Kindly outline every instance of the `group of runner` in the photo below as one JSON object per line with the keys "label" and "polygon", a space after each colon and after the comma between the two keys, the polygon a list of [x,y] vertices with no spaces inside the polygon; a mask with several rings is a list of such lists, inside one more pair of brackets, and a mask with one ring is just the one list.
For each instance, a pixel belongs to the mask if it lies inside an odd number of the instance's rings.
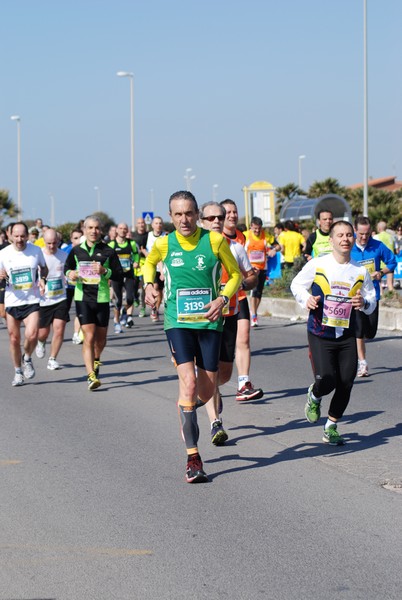
{"label": "group of runner", "polygon": [[[220,203],[208,202],[199,209],[195,197],[189,191],[178,191],[169,198],[169,213],[176,231],[163,236],[163,221],[156,223],[148,247],[144,235],[136,241],[128,238],[128,227],[123,223],[117,225],[115,239],[103,242],[100,221],[96,216],[86,217],[81,235],[68,254],[58,249],[57,233],[51,229],[44,233],[44,250],[28,242],[28,231],[25,223],[14,223],[11,233],[12,244],[0,251],[0,280],[4,281],[7,324],[15,372],[12,386],[19,386],[36,374],[31,360],[34,349],[39,359],[44,357],[51,323],[54,327],[47,367],[54,371],[60,367],[57,358],[63,339],[72,296],[65,284],[65,277],[73,290],[79,326],[83,333],[83,354],[89,391],[96,390],[101,384],[99,376],[102,352],[105,347],[110,314],[110,288],[114,296],[114,332],[120,334],[124,288],[125,292],[125,325],[132,328],[135,297],[135,269],[142,268],[144,301],[157,321],[164,287],[164,327],[179,381],[178,407],[182,433],[187,452],[186,481],[192,483],[208,481],[198,449],[197,408],[206,405],[211,425],[211,440],[214,445],[223,445],[229,437],[222,424],[222,398],[218,388],[231,378],[234,360],[238,371],[237,401],[261,399],[264,390],[254,388],[250,380],[250,323],[257,327],[256,314],[262,291],[261,283],[267,256],[282,249],[280,243],[266,239],[260,220],[254,219],[246,238],[238,229],[238,211],[235,203],[228,199]],[[372,243],[369,220],[359,216],[354,227],[346,221],[334,222],[329,210],[319,217],[320,228],[307,247],[313,256],[293,280],[291,288],[296,300],[310,312],[307,326],[309,349],[315,380],[308,390],[304,416],[313,424],[320,418],[322,397],[334,391],[324,428],[323,441],[332,445],[345,443],[336,426],[347,406],[357,369],[359,376],[368,376],[363,339],[375,337],[378,320],[379,279],[395,268],[395,258],[384,250],[382,242]],[[21,323],[25,324],[25,336],[21,352]],[[246,293],[251,290],[251,317]]]}

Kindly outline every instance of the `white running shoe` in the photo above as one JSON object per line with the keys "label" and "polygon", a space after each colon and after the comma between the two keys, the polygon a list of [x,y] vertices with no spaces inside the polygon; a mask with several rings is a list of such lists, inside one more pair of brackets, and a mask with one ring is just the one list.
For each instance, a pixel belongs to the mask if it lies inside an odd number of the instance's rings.
{"label": "white running shoe", "polygon": [[57,370],[61,368],[59,364],[55,358],[51,357],[48,359],[47,369],[52,370]]}
{"label": "white running shoe", "polygon": [[361,378],[362,377],[368,377],[369,375],[367,362],[364,360],[360,361],[360,359],[358,363],[357,377]]}
{"label": "white running shoe", "polygon": [[35,376],[35,370],[32,362],[32,358],[26,359],[25,360],[25,355],[22,360],[23,371],[23,375],[25,379],[33,379]]}
{"label": "white running shoe", "polygon": [[12,382],[12,386],[17,387],[15,386],[20,386],[24,385],[24,377],[22,372],[16,372],[14,378]]}
{"label": "white running shoe", "polygon": [[122,333],[122,328],[120,324],[121,323],[114,323],[114,332],[115,334],[119,334]]}
{"label": "white running shoe", "polygon": [[44,358],[46,353],[46,342],[42,342],[38,340],[37,345],[35,350],[36,356],[40,359]]}

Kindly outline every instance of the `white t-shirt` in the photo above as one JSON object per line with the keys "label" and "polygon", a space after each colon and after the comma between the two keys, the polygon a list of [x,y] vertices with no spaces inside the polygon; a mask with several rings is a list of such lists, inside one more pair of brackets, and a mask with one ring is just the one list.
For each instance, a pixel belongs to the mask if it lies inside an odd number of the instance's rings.
{"label": "white t-shirt", "polygon": [[48,269],[47,281],[45,290],[45,294],[41,296],[40,303],[40,307],[49,306],[58,303],[66,299],[66,288],[64,270],[64,266],[67,256],[66,252],[58,249],[55,254],[48,254],[43,251],[43,255]]}
{"label": "white t-shirt", "polygon": [[12,307],[28,304],[34,304],[39,303],[40,298],[39,285],[39,275],[38,266],[45,267],[46,265],[41,248],[31,244],[27,244],[24,250],[16,250],[13,244],[11,244],[0,251],[0,269],[5,269],[7,273],[7,283],[5,291],[5,308]]}

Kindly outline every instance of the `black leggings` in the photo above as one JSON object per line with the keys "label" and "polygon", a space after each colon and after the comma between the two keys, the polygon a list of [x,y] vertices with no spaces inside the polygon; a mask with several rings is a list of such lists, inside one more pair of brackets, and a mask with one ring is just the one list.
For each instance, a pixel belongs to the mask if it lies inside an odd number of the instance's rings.
{"label": "black leggings", "polygon": [[122,306],[122,301],[123,287],[126,291],[126,302],[127,308],[132,307],[134,300],[134,279],[129,278],[125,278],[123,282],[118,282],[112,281],[112,287],[115,294],[116,299],[115,304],[117,310],[121,310]]}
{"label": "black leggings", "polygon": [[343,336],[337,339],[327,339],[319,337],[308,332],[309,353],[315,380],[312,391],[315,397],[319,398],[330,393],[335,390],[334,394],[331,400],[328,415],[336,419],[340,419],[348,405],[353,384],[357,369],[357,355],[356,340],[354,336]]}

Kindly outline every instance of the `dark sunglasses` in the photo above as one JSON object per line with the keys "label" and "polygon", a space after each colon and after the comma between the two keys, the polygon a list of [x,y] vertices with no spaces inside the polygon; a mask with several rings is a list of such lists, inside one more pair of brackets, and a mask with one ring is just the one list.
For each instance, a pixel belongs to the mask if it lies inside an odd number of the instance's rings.
{"label": "dark sunglasses", "polygon": [[225,217],[222,215],[209,215],[211,216],[206,216],[201,220],[206,220],[210,222],[212,222],[216,219],[218,219],[220,221],[224,221]]}

